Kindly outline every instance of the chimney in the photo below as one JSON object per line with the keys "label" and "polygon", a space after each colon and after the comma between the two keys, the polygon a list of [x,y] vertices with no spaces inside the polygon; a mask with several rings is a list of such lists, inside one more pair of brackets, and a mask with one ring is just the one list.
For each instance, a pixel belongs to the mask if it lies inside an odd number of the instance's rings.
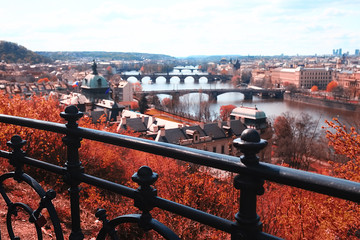
{"label": "chimney", "polygon": [[218,121],[218,127],[221,128],[222,126],[222,122],[220,121]]}
{"label": "chimney", "polygon": [[200,122],[199,126],[200,126],[201,129],[204,129],[204,122]]}
{"label": "chimney", "polygon": [[161,128],[160,131],[160,136],[163,137],[165,136],[165,128]]}
{"label": "chimney", "polygon": [[125,125],[126,125],[126,121],[127,123],[126,118],[127,117],[122,117],[122,123],[120,124]]}
{"label": "chimney", "polygon": [[142,123],[146,122],[145,121],[145,116],[143,114],[141,118],[142,119]]}

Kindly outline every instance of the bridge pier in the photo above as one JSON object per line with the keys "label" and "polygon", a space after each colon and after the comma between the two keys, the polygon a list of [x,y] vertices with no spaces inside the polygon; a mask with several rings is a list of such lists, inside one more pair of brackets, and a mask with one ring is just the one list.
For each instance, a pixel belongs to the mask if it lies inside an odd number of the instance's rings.
{"label": "bridge pier", "polygon": [[243,93],[244,95],[244,100],[252,100],[253,98],[253,93],[251,92],[246,92],[248,93]]}
{"label": "bridge pier", "polygon": [[179,92],[174,92],[172,95],[172,99],[173,103],[178,103],[179,102],[180,94]]}
{"label": "bridge pier", "polygon": [[283,99],[284,95],[284,92],[276,92],[274,98],[279,99]]}
{"label": "bridge pier", "polygon": [[186,76],[178,76],[180,79],[180,84],[184,84],[185,82],[185,80]]}
{"label": "bridge pier", "polygon": [[194,82],[195,84],[199,84],[199,82],[200,76],[196,75],[194,75],[193,78],[194,78]]}
{"label": "bridge pier", "polygon": [[208,94],[209,98],[209,102],[217,102],[217,99],[218,93],[214,91],[209,93]]}
{"label": "bridge pier", "polygon": [[261,94],[261,98],[269,98],[270,96],[268,92],[262,92]]}
{"label": "bridge pier", "polygon": [[165,76],[166,82],[166,84],[170,84],[170,82],[171,76]]}

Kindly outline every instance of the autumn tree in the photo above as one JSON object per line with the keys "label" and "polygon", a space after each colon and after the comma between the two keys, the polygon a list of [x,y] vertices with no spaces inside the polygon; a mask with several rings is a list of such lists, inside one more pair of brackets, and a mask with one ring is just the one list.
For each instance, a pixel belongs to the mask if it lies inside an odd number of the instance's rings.
{"label": "autumn tree", "polygon": [[136,81],[138,82],[133,83],[133,87],[135,93],[136,92],[142,91],[142,87],[140,82]]}
{"label": "autumn tree", "polygon": [[241,82],[246,83],[246,84],[250,83],[252,76],[251,70],[244,70],[241,74]]}
{"label": "autumn tree", "polygon": [[327,134],[326,136],[329,141],[329,145],[333,148],[336,154],[342,155],[347,157],[348,159],[345,164],[341,163],[333,163],[335,166],[336,173],[339,177],[346,178],[346,179],[360,182],[360,168],[359,170],[360,162],[360,135],[356,128],[347,126],[340,122],[338,119],[334,118],[333,121],[326,121],[329,127],[326,132]]}
{"label": "autumn tree", "polygon": [[310,90],[312,91],[310,92],[317,92],[319,90],[317,86],[315,85],[313,86],[312,86]]}
{"label": "autumn tree", "polygon": [[274,122],[273,125],[275,135],[274,140],[275,145],[274,152],[275,156],[279,158],[279,160],[283,161],[288,164],[292,167],[297,168],[308,169],[309,165],[309,158],[312,153],[314,143],[318,134],[317,129],[318,123],[313,120],[309,114],[302,114],[297,117],[289,113],[285,113],[282,115],[277,117]]}
{"label": "autumn tree", "polygon": [[139,105],[137,101],[132,101],[130,104],[131,111],[132,110],[139,110]]}
{"label": "autumn tree", "polygon": [[327,93],[328,92],[332,92],[335,87],[338,86],[338,83],[334,80],[329,83],[328,84],[326,88]]}
{"label": "autumn tree", "polygon": [[235,107],[237,106],[233,105],[229,104],[231,105],[222,105],[220,108],[220,118],[221,120],[226,121],[230,115],[233,109],[237,108]]}
{"label": "autumn tree", "polygon": [[150,100],[149,103],[155,106],[159,106],[161,103],[159,97],[155,94],[149,96]]}
{"label": "autumn tree", "polygon": [[292,92],[292,93],[297,91],[297,88],[295,84],[289,83],[285,86],[284,84],[286,90]]}
{"label": "autumn tree", "polygon": [[332,92],[334,97],[337,98],[343,97],[345,95],[345,91],[343,87],[338,85],[336,86],[333,88],[332,88],[331,92]]}
{"label": "autumn tree", "polygon": [[163,98],[161,102],[161,105],[169,109],[173,108],[172,107],[172,100],[169,98]]}
{"label": "autumn tree", "polygon": [[141,113],[145,113],[145,111],[149,108],[147,99],[145,94],[142,94],[142,95],[139,101],[139,110]]}
{"label": "autumn tree", "polygon": [[106,69],[106,71],[107,75],[111,77],[113,74],[113,70],[111,66],[108,66]]}
{"label": "autumn tree", "polygon": [[237,86],[241,81],[241,77],[239,75],[235,75],[231,78],[231,82],[233,86]]}

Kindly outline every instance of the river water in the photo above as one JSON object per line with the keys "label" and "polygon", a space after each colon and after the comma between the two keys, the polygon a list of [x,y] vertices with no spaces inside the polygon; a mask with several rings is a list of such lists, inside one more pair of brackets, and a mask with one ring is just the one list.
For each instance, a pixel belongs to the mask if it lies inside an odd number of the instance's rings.
{"label": "river water", "polygon": [[[264,111],[268,118],[272,119],[284,113],[288,112],[296,116],[307,112],[318,123],[318,127],[327,126],[324,120],[332,120],[333,118],[337,118],[342,122],[348,125],[360,122],[360,112],[347,111],[299,103],[276,99],[264,99],[254,96],[252,101],[246,100],[245,102],[242,93],[226,93],[218,96],[217,102],[210,105],[210,111],[214,119],[219,115],[220,106],[231,104],[237,106],[257,107],[260,110]],[[176,77],[172,77],[170,84],[166,84],[165,78],[159,77],[153,85],[148,77],[142,79],[142,87],[144,91],[161,90],[193,89],[209,89],[232,88],[234,87],[230,84],[217,82],[217,83],[208,84],[206,78],[200,78],[200,83],[196,85],[191,77],[186,79],[184,84],[179,83],[180,80]],[[193,93],[180,98],[180,101],[187,101],[192,103],[192,106],[188,110],[191,114],[195,114],[199,109],[200,98],[203,100],[207,100],[207,96],[205,93],[201,98],[199,93]],[[158,97],[161,99],[169,96],[163,95]],[[131,79],[130,77],[129,81],[133,83],[136,79]]]}

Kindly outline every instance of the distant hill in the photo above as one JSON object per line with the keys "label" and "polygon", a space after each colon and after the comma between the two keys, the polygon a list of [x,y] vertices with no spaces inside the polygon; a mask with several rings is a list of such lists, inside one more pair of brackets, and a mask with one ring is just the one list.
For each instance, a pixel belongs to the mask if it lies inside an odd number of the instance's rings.
{"label": "distant hill", "polygon": [[185,58],[184,59],[191,61],[215,62],[217,63],[218,62],[223,58],[227,59],[228,60],[233,59],[231,60],[242,59],[246,58],[245,56],[237,55],[193,55]]}
{"label": "distant hill", "polygon": [[51,59],[44,56],[42,56],[34,52],[27,49],[26,48],[15,43],[4,41],[0,41],[0,60],[9,63],[28,63],[32,64],[39,63],[47,63],[51,62]]}
{"label": "distant hill", "polygon": [[49,57],[53,60],[73,60],[88,59],[86,60],[98,59],[106,61],[115,60],[130,60],[141,61],[146,59],[155,60],[176,60],[176,58],[168,55],[160,54],[139,53],[133,52],[116,52],[94,51],[75,51],[53,52],[39,51],[35,52],[43,56]]}

